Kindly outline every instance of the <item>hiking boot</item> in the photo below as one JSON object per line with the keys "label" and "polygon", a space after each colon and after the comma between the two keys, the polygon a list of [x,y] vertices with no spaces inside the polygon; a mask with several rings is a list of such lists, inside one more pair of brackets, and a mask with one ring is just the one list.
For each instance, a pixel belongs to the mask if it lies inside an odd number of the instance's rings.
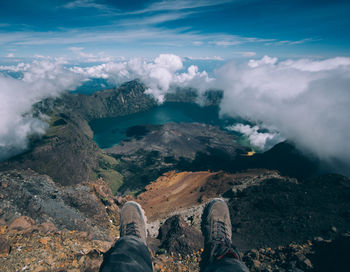
{"label": "hiking boot", "polygon": [[219,198],[215,198],[208,203],[203,213],[202,223],[205,240],[205,248],[208,259],[207,260],[211,263],[220,260],[225,257],[232,257],[236,259],[240,260],[239,254],[235,248],[232,244],[231,240],[232,236],[232,228],[230,218],[229,210],[227,205],[224,200]]}
{"label": "hiking boot", "polygon": [[130,235],[139,238],[146,244],[146,218],[144,214],[144,211],[139,204],[133,201],[129,201],[125,203],[121,211],[120,220],[120,237]]}

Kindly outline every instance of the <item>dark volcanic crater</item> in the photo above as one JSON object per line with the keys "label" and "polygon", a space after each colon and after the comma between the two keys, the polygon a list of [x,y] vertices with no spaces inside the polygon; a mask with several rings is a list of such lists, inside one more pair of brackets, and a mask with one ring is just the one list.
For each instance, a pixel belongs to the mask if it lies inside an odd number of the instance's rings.
{"label": "dark volcanic crater", "polygon": [[232,160],[241,155],[247,153],[248,149],[240,145],[236,142],[236,137],[222,130],[218,127],[206,124],[198,123],[169,123],[162,125],[153,125],[135,126],[128,129],[127,133],[130,138],[111,148],[105,150],[108,154],[121,160],[120,169],[118,169],[124,176],[127,181],[125,184],[128,188],[138,189],[143,187],[163,173],[170,170],[182,170],[202,156],[210,157],[214,154],[219,154]]}
{"label": "dark volcanic crater", "polygon": [[209,153],[209,149],[216,149],[226,153],[233,158],[238,154],[245,153],[248,151],[236,142],[236,137],[227,133],[218,127],[200,123],[169,123],[162,125],[141,125],[130,127],[127,131],[127,136],[132,138],[122,141],[120,144],[106,150],[107,153],[115,155],[128,156],[136,153],[137,151],[142,150],[149,152],[154,151],[160,152],[165,157],[172,157],[176,159],[184,158],[192,161],[195,157],[197,152]]}

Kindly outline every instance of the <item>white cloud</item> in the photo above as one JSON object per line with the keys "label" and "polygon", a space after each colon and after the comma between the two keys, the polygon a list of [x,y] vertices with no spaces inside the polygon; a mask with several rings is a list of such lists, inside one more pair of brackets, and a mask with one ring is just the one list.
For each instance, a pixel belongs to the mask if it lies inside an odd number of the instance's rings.
{"label": "white cloud", "polygon": [[275,58],[272,58],[268,56],[265,55],[262,59],[258,60],[252,60],[254,59],[249,60],[249,61],[248,65],[253,68],[255,68],[262,65],[274,65],[277,61],[279,59]]}
{"label": "white cloud", "polygon": [[241,124],[237,124],[230,126],[226,127],[226,129],[239,132],[247,136],[249,139],[251,145],[258,148],[263,151],[267,150],[274,146],[276,144],[284,140],[280,135],[278,132],[259,132],[260,127],[256,126],[253,126]]}
{"label": "white cloud", "polygon": [[201,41],[195,41],[191,43],[194,45],[197,46],[203,45],[203,42]]}
{"label": "white cloud", "polygon": [[52,59],[48,56],[45,56],[40,54],[37,54],[33,55],[33,58],[38,59]]}
{"label": "white cloud", "polygon": [[349,116],[350,94],[349,90],[350,82],[350,58],[333,58],[321,61],[305,60],[290,60],[279,62],[277,58],[265,56],[259,60],[251,60],[247,64],[237,65],[232,62],[227,64],[218,71],[216,83],[217,87],[224,90],[224,98],[221,105],[222,114],[239,115],[255,122],[262,122],[265,127],[277,129],[284,137],[295,141],[298,146],[312,152],[322,158],[331,161],[337,159],[349,164],[350,158],[350,127]]}
{"label": "white cloud", "polygon": [[253,57],[257,54],[254,52],[248,51],[246,52],[241,52],[241,55],[245,57]]}
{"label": "white cloud", "polygon": [[10,58],[14,58],[14,54],[12,53],[10,53],[5,57]]}
{"label": "white cloud", "polygon": [[343,67],[350,66],[350,58],[342,57],[335,57],[337,58],[333,58],[319,61],[313,61],[308,59],[292,60],[288,60],[280,64],[283,65],[287,67],[291,67],[301,71],[309,72],[313,72],[328,71],[337,69]]}
{"label": "white cloud", "polygon": [[182,61],[180,57],[172,54],[160,54],[155,60],[154,62],[156,65],[157,66],[166,68],[170,70],[171,71],[176,71],[182,69],[183,66]]}
{"label": "white cloud", "polygon": [[270,43],[270,42],[265,44],[268,45],[272,45],[277,46],[288,45],[286,46],[294,45],[303,44],[303,43],[316,41],[319,39],[309,38],[304,38],[306,39],[297,40],[291,41],[293,40],[285,40],[277,41]]}
{"label": "white cloud", "polygon": [[84,51],[84,47],[76,47],[72,46],[74,47],[69,47],[68,49],[73,52],[78,52],[78,53],[82,51],[83,49]]}
{"label": "white cloud", "polygon": [[197,88],[201,91],[206,89],[207,85],[211,80],[206,72],[199,72],[198,67],[193,65],[188,68],[187,71],[180,73],[179,71],[183,69],[183,64],[180,57],[172,54],[161,54],[152,61],[147,62],[141,59],[132,59],[128,61],[118,62],[111,62],[104,64],[82,68],[77,66],[70,69],[71,71],[88,77],[109,79],[115,83],[119,83],[128,80],[136,79],[137,78],[144,82],[148,88],[146,92],[152,95],[160,102],[162,102],[166,93],[172,91],[172,85],[187,86],[191,86]]}
{"label": "white cloud", "polygon": [[79,59],[79,62],[88,62],[86,63],[92,62],[90,63],[99,62],[110,62],[114,60],[115,59],[114,57],[105,55],[106,54],[102,51],[97,54],[87,53],[83,52],[84,48],[85,47],[69,47],[68,49],[77,55]]}
{"label": "white cloud", "polygon": [[103,11],[108,10],[109,7],[108,6],[96,3],[94,0],[74,0],[76,1],[72,1],[62,6],[64,8],[68,9],[87,8],[94,8]]}
{"label": "white cloud", "polygon": [[218,46],[222,46],[226,47],[229,46],[238,45],[242,43],[242,41],[237,40],[235,41],[222,41],[210,42],[217,45]]}
{"label": "white cloud", "polygon": [[25,63],[21,62],[16,65],[0,65],[0,71],[4,71],[17,72],[23,72],[28,70],[30,66],[30,64]]}
{"label": "white cloud", "polygon": [[15,71],[19,71],[23,72],[23,79],[16,79],[0,75],[0,145],[0,161],[27,149],[28,140],[28,136],[35,134],[41,135],[47,127],[46,123],[43,120],[33,117],[31,113],[31,108],[33,104],[47,97],[54,97],[58,95],[63,91],[74,88],[79,84],[79,76],[63,68],[61,62],[50,62],[46,60],[44,61],[35,61],[30,64],[25,64],[21,63],[13,67],[6,67]]}
{"label": "white cloud", "polygon": [[138,27],[141,25],[145,26],[146,25],[154,25],[170,21],[173,21],[181,19],[187,17],[193,13],[191,12],[174,12],[172,13],[167,13],[155,14],[149,15],[145,17],[140,17],[138,16],[133,18],[129,18],[122,20],[118,21],[118,26],[124,26],[122,27],[128,26],[128,27],[132,26],[136,26]]}
{"label": "white cloud", "polygon": [[192,31],[188,28],[168,29],[157,27],[153,24],[147,23],[142,23],[137,26],[121,27],[118,22],[113,25],[90,28],[88,27],[80,29],[70,30],[65,30],[53,32],[44,32],[26,31],[6,33],[0,33],[0,46],[3,45],[11,46],[13,48],[25,46],[41,45],[68,46],[79,49],[81,44],[86,46],[90,44],[94,44],[98,41],[102,41],[111,45],[118,43],[132,43],[137,42],[141,44],[159,44],[164,43],[172,46],[179,46],[183,45],[190,46],[203,46],[207,45],[222,46],[226,47],[241,44],[256,44],[261,45],[269,41],[274,42],[278,40],[253,37],[247,37],[220,33],[204,34]]}
{"label": "white cloud", "polygon": [[206,7],[217,6],[225,4],[232,2],[232,0],[219,0],[215,1],[205,0],[200,1],[192,0],[177,0],[175,5],[173,1],[168,0],[164,0],[162,1],[158,1],[153,3],[144,9],[139,10],[132,12],[127,13],[130,14],[139,14],[155,12],[167,12],[177,10],[183,10],[196,9]]}
{"label": "white cloud", "polygon": [[194,57],[189,56],[185,58],[188,58],[190,60],[213,60],[222,61],[225,59],[219,56],[207,57],[209,56],[205,57],[195,57]]}

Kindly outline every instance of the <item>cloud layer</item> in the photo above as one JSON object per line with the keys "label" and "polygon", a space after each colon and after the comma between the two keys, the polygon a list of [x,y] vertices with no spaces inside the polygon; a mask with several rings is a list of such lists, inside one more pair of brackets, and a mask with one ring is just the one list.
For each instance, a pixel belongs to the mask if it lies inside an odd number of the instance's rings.
{"label": "cloud layer", "polygon": [[[220,106],[222,115],[240,116],[274,132],[272,134],[255,127],[237,125],[231,128],[248,136],[252,145],[264,150],[283,138],[291,139],[301,148],[312,152],[321,158],[330,161],[341,161],[348,165],[350,160],[350,123],[348,119],[350,115],[350,58],[340,57],[322,60],[296,59],[279,61],[277,58],[266,56],[260,59],[252,59],[244,63],[229,62],[215,72],[215,78],[210,78],[206,71],[199,71],[197,66],[192,65],[185,69],[183,61],[178,55],[162,54],[152,60],[134,59],[116,62],[110,61],[106,63],[84,67],[68,65],[61,60],[40,59],[29,64],[20,63],[12,66],[0,66],[0,70],[9,70],[15,72],[22,72],[22,77],[15,79],[8,76],[0,76],[1,101],[0,113],[2,117],[0,121],[0,159],[4,158],[26,148],[28,135],[42,133],[45,129],[45,123],[31,116],[30,111],[32,105],[45,97],[58,95],[65,90],[77,87],[82,81],[97,78],[107,79],[115,84],[138,78],[146,84],[148,93],[154,96],[159,102],[163,102],[165,94],[173,91],[175,86],[194,87],[201,93],[208,89],[220,89],[224,91],[224,98]],[[77,52],[81,54],[81,49],[77,47]]]}
{"label": "cloud layer", "polygon": [[315,61],[307,59],[279,61],[275,58],[266,56],[259,60],[250,60],[247,64],[237,65],[232,62],[227,64],[217,71],[216,85],[226,91],[221,106],[221,112],[230,115],[239,115],[252,121],[261,122],[266,126],[278,130],[283,136],[296,142],[299,147],[309,150],[320,157],[329,161],[340,160],[344,162],[350,162],[350,124],[349,120],[350,112],[350,58],[333,58],[320,61]]}
{"label": "cloud layer", "polygon": [[184,66],[181,57],[171,54],[161,54],[152,61],[147,61],[140,59],[132,59],[128,61],[118,62],[111,62],[94,66],[83,68],[77,66],[70,68],[70,71],[88,78],[99,78],[108,79],[116,83],[120,83],[127,80],[138,79],[145,83],[148,88],[146,92],[154,96],[160,103],[164,101],[165,94],[173,90],[172,86],[192,86],[204,91],[207,88],[209,83],[213,81],[205,71],[200,72],[197,66],[192,65],[185,71],[183,71]]}
{"label": "cloud layer", "polygon": [[238,132],[248,137],[250,143],[253,147],[257,148],[261,151],[265,151],[269,149],[275,145],[276,144],[284,140],[284,138],[282,138],[278,132],[262,132],[258,125],[253,126],[241,124],[240,123],[226,127],[229,130]]}
{"label": "cloud layer", "polygon": [[78,86],[79,82],[79,77],[71,72],[62,67],[63,62],[57,61],[52,62],[46,61],[34,61],[31,65],[20,64],[16,66],[6,67],[1,68],[9,68],[15,71],[22,71],[22,77],[19,79],[15,79],[8,76],[0,75],[0,161],[25,150],[28,144],[28,137],[32,135],[39,135],[44,133],[48,125],[40,118],[34,118],[31,113],[32,105],[47,97],[55,97],[65,90],[72,89]]}

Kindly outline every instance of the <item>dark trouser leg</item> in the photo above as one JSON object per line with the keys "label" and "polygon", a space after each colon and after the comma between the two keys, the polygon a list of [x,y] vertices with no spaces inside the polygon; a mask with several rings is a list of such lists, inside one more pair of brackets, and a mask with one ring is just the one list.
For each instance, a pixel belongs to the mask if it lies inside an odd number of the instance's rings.
{"label": "dark trouser leg", "polygon": [[246,266],[243,262],[233,258],[224,257],[222,260],[209,264],[204,268],[204,272],[249,272],[248,268]]}
{"label": "dark trouser leg", "polygon": [[153,271],[151,256],[149,251],[147,247],[139,238],[132,236],[124,236],[118,240],[114,247],[110,250],[105,259],[101,267],[101,272],[109,272],[113,271],[128,272],[149,272]]}

